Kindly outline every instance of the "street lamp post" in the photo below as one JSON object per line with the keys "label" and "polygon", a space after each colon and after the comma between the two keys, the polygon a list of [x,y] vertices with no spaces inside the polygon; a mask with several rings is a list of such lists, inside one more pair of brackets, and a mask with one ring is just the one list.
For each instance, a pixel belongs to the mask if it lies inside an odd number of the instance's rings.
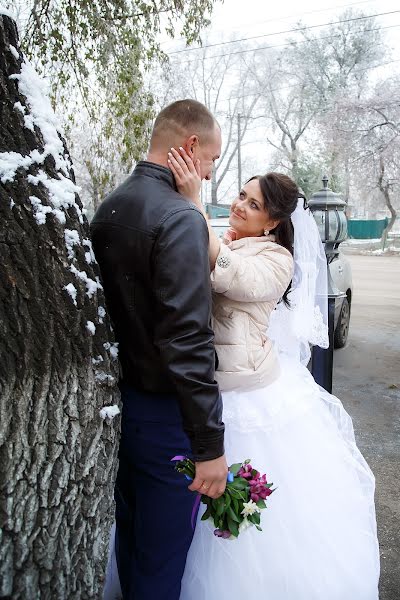
{"label": "street lamp post", "polygon": [[330,264],[335,258],[339,252],[338,248],[340,243],[347,238],[347,220],[345,212],[346,202],[328,187],[328,178],[325,174],[322,180],[323,188],[312,195],[308,204],[317,224],[326,255],[328,267],[328,314],[329,348],[323,349],[315,345],[312,354],[312,373],[317,383],[329,392],[332,392],[333,351],[334,343],[334,330],[335,306],[337,299],[344,297],[344,293],[338,290],[333,281],[330,272]]}

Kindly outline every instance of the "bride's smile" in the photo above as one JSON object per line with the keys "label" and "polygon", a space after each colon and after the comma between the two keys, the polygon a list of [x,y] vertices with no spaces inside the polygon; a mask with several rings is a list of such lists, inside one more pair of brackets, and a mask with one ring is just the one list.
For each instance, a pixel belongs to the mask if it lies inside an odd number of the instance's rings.
{"label": "bride's smile", "polygon": [[236,233],[236,239],[264,235],[264,232],[273,229],[277,225],[279,221],[271,219],[264,200],[259,183],[257,179],[252,179],[244,185],[238,196],[232,203],[229,223]]}

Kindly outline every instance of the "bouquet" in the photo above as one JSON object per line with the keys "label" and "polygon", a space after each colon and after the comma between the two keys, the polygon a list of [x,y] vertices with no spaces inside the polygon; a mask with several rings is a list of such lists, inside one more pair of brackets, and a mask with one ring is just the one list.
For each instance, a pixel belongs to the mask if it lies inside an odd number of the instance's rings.
{"label": "bouquet", "polygon": [[[268,483],[265,473],[261,475],[250,463],[250,458],[241,463],[236,463],[229,467],[226,490],[222,496],[217,499],[213,499],[206,495],[199,494],[192,516],[192,526],[194,526],[194,521],[200,501],[207,506],[201,520],[211,519],[216,527],[214,535],[226,539],[236,539],[242,531],[253,525],[260,531],[261,510],[266,509],[266,499],[275,490],[271,489],[274,483]],[[193,480],[195,476],[195,463],[185,456],[176,456],[171,460],[176,462],[175,468],[178,472],[183,473],[188,480]]]}

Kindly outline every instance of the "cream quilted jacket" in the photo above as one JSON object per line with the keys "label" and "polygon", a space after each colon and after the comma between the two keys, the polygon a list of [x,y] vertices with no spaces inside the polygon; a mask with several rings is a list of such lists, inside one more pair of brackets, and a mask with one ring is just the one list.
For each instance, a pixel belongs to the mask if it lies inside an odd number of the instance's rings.
{"label": "cream quilted jacket", "polygon": [[210,273],[213,292],[213,327],[215,335],[215,343],[219,361],[216,377],[222,391],[226,391],[242,388],[251,389],[264,386],[273,381],[279,376],[279,365],[271,342],[266,336],[270,315],[289,284],[293,274],[293,258],[286,249],[274,242],[274,236],[244,238],[225,245],[222,241],[214,272]]}

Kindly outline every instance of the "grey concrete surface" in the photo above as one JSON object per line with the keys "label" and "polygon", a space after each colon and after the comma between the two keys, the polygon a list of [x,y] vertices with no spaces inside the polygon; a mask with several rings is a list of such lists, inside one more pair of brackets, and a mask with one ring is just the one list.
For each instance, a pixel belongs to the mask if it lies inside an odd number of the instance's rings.
{"label": "grey concrete surface", "polygon": [[349,338],[346,348],[335,351],[333,393],[340,397],[346,409],[352,416],[358,445],[376,476],[376,504],[381,561],[380,600],[400,600],[400,302],[400,256],[374,256],[348,255],[353,271],[354,292]]}

